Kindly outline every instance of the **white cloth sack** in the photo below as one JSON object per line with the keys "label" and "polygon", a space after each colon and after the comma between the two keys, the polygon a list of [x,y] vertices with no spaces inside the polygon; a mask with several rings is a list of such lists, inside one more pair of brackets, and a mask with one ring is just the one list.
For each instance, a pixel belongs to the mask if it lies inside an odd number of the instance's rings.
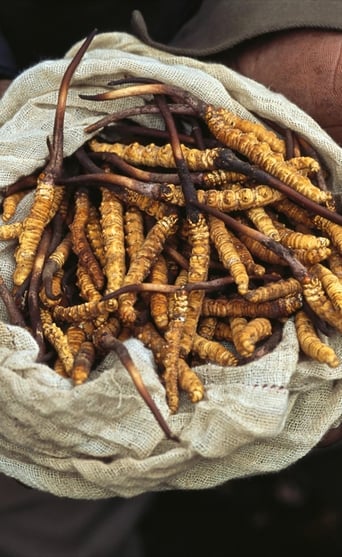
{"label": "white cloth sack", "polygon": [[[209,488],[235,478],[279,470],[290,465],[308,453],[331,426],[339,423],[342,412],[342,366],[332,369],[325,365],[299,359],[298,345],[292,319],[286,322],[282,341],[275,350],[258,361],[237,368],[224,368],[214,365],[202,366],[196,369],[206,387],[205,400],[192,405],[183,394],[178,414],[169,415],[163,388],[157,376],[151,353],[136,339],[128,340],[127,346],[150,392],[174,433],[180,436],[180,443],[167,440],[115,354],[109,354],[87,383],[76,388],[45,365],[36,364],[37,344],[27,331],[6,323],[6,311],[1,304],[0,341],[0,471],[30,486],[61,496],[82,499],[97,499],[118,496],[130,497],[148,491]],[[149,77],[180,86],[204,100],[227,108],[246,118],[255,119],[251,112],[275,121],[304,135],[319,152],[331,172],[333,188],[337,189],[342,177],[342,151],[313,120],[283,97],[219,64],[211,64],[172,55],[148,47],[131,35],[123,33],[107,33],[96,36],[74,75],[68,96],[65,126],[65,155],[70,155],[90,137],[84,133],[84,127],[117,108],[127,106],[130,100],[98,102],[81,100],[78,94],[101,92],[109,81],[127,75]],[[62,75],[80,43],[69,51],[64,59],[43,62],[22,73],[12,84],[0,103],[0,187],[4,187],[20,176],[27,174],[44,164],[48,156],[46,138],[52,131],[56,98]],[[14,242],[1,242],[1,274],[11,287]],[[342,359],[342,342],[339,333],[328,340]],[[29,198],[20,205],[16,219],[21,220],[27,212]]]}

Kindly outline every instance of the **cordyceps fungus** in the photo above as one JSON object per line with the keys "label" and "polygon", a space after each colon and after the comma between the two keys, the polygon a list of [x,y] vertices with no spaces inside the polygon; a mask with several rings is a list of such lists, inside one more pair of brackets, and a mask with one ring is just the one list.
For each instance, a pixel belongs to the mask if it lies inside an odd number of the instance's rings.
{"label": "cordyceps fungus", "polygon": [[[178,113],[197,115],[202,118],[215,138],[223,145],[230,149],[218,149],[216,155],[219,159],[214,163],[221,168],[227,168],[245,173],[253,179],[260,180],[282,190],[291,197],[294,195],[296,200],[312,211],[321,211],[333,221],[342,224],[342,216],[325,208],[320,204],[331,202],[332,194],[313,185],[307,177],[299,174],[282,160],[285,153],[285,143],[272,131],[266,129],[264,125],[248,121],[239,117],[227,109],[217,108],[203,101],[186,91],[178,87],[162,83],[156,83],[153,79],[151,83],[143,83],[92,95],[80,94],[80,98],[97,101],[112,100],[134,96],[153,95],[166,95],[183,101],[182,105],[176,105]],[[87,127],[85,131],[92,132],[109,123],[115,117],[110,115]],[[249,159],[249,164],[237,158],[231,150],[235,151]],[[145,107],[138,107],[131,109],[133,114],[144,113]],[[130,114],[128,110],[124,117],[128,118]],[[168,107],[172,113],[172,102]],[[108,85],[118,84],[114,81]],[[311,204],[310,200],[316,203]],[[295,196],[296,191],[299,195]]]}
{"label": "cordyceps fungus", "polygon": [[[81,98],[99,101],[135,96],[150,95],[159,96],[161,100],[157,104],[169,127],[171,144],[175,163],[184,175],[185,181],[182,186],[188,212],[194,206],[215,215],[223,220],[234,229],[241,229],[241,225],[234,222],[231,217],[222,216],[215,208],[208,208],[207,204],[199,202],[193,188],[189,187],[188,170],[181,147],[172,127],[171,111],[166,108],[165,95],[181,100],[194,113],[202,118],[215,138],[230,149],[217,149],[215,165],[246,174],[251,178],[266,183],[283,192],[309,210],[330,218],[334,223],[342,224],[342,216],[323,206],[324,202],[329,203],[332,197],[331,193],[321,189],[313,184],[307,177],[300,174],[282,159],[285,152],[285,143],[272,131],[267,129],[261,124],[247,121],[237,116],[226,109],[218,108],[204,102],[178,87],[156,82],[152,79],[151,83],[144,83],[93,95],[80,95]],[[309,279],[307,271],[293,259],[292,254],[281,248],[269,238],[259,233],[250,232],[249,227],[242,226],[246,234],[251,235],[271,249],[286,259],[293,268],[296,277]],[[248,158],[250,162],[241,161],[231,149]],[[87,131],[97,128],[94,123]],[[109,85],[117,85],[121,82],[110,82]]]}
{"label": "cordyceps fungus", "polygon": [[63,186],[56,186],[57,181],[61,174],[63,163],[63,135],[64,119],[68,89],[73,75],[96,32],[92,32],[84,42],[75,56],[70,63],[65,72],[59,89],[52,140],[49,151],[49,159],[47,164],[37,177],[34,200],[29,213],[23,223],[23,229],[19,239],[19,244],[15,254],[16,264],[13,276],[14,285],[20,286],[30,274],[37,249],[45,227],[51,220],[57,211],[63,196],[64,190]]}
{"label": "cordyceps fungus", "polygon": [[[86,341],[81,346],[74,359],[67,336],[54,320],[58,313],[58,307],[62,310],[64,306],[52,304],[53,308],[40,308],[39,292],[43,275],[45,285],[49,285],[45,294],[52,294],[52,281],[55,274],[55,267],[50,271],[44,270],[46,258],[50,264],[52,260],[48,258],[48,250],[51,238],[51,222],[60,209],[65,199],[65,187],[61,185],[64,157],[63,150],[64,120],[68,89],[75,71],[97,31],[95,29],[85,40],[68,66],[63,76],[58,94],[52,139],[49,145],[49,159],[47,164],[38,174],[35,185],[34,199],[28,215],[22,223],[15,256],[16,263],[12,280],[19,291],[28,282],[28,307],[32,318],[31,330],[40,347],[40,359],[44,360],[44,338],[54,347],[58,355],[58,364],[62,365],[63,374],[72,376],[76,385],[80,382],[77,378],[84,372],[85,377],[90,373],[85,368],[91,367],[95,359],[93,345]],[[96,257],[92,253],[85,234],[85,228],[88,218],[89,201],[85,191],[79,188],[76,194],[75,216],[70,225],[70,241],[73,250],[82,265],[92,272],[91,279],[95,281],[95,287],[101,289],[104,284],[104,275]],[[138,371],[121,343],[110,335],[109,328],[106,337],[102,331],[101,349],[115,350],[131,376],[139,392],[149,407],[168,438],[176,439],[146,389]],[[70,311],[69,320],[73,323],[88,320],[91,315],[105,314],[112,308],[115,299],[103,303],[106,307],[101,311],[101,302],[92,300],[87,304],[82,305],[80,310],[77,305]],[[18,311],[7,301],[7,291],[3,288],[2,295],[13,321],[18,322]],[[61,267],[64,263],[54,257],[56,265]],[[62,255],[67,257],[69,249]],[[58,294],[56,299],[60,301]]]}
{"label": "cordyceps fungus", "polygon": [[[157,83],[153,79],[149,84],[145,78],[140,83],[94,95],[81,95],[81,97],[99,101],[138,95],[153,95],[156,100],[155,106],[159,108],[170,134],[171,151],[180,175],[183,201],[177,203],[184,204],[188,215],[197,207],[205,213],[209,213],[209,222],[216,226],[223,221],[229,228],[272,251],[289,265],[296,279],[307,286],[311,281],[311,276],[306,266],[287,247],[286,243],[279,243],[280,235],[284,235],[286,231],[283,227],[278,227],[264,209],[251,207],[246,213],[249,219],[256,222],[260,230],[255,231],[242,222],[222,213],[217,206],[211,207],[207,200],[200,201],[199,194],[194,189],[185,160],[184,150],[180,144],[173,121],[172,110],[173,103],[166,104],[165,95],[178,102],[178,112],[180,99],[183,103],[182,114],[196,114],[204,120],[213,135],[224,148],[218,148],[212,156],[213,166],[244,174],[254,181],[258,181],[269,185],[295,201],[310,212],[329,219],[338,226],[342,224],[342,217],[328,207],[333,205],[331,192],[314,184],[305,174],[296,171],[308,164],[313,172],[320,169],[317,161],[309,157],[297,157],[289,161],[285,161],[285,155],[289,152],[288,145],[271,130],[267,130],[262,124],[246,121],[233,114],[228,110],[205,103],[179,88],[161,83]],[[302,244],[312,253],[317,251],[318,259],[330,244],[309,246],[310,236],[294,233],[295,245],[298,255]],[[248,291],[249,279],[242,263],[236,271],[242,294]],[[115,121],[115,116],[109,115],[89,127],[87,131],[93,131]],[[227,238],[221,253],[227,254],[232,248]],[[225,234],[221,224],[222,231],[217,235],[221,245]],[[123,84],[124,80],[108,83],[116,87]],[[153,144],[146,149],[147,156],[151,155]],[[246,158],[249,162],[239,159],[233,151]],[[162,186],[165,196],[165,189],[173,190],[171,185]],[[134,161],[133,148],[130,152],[131,156],[130,163]],[[174,198],[169,193],[169,201],[174,202]],[[141,160],[145,160],[142,147]],[[163,151],[160,157],[160,162],[165,155]],[[235,251],[234,261],[238,259]],[[129,145],[123,149],[130,150]]]}
{"label": "cordyceps fungus", "polygon": [[[287,130],[244,120],[226,110],[204,102],[180,88],[139,77],[127,77],[111,83],[115,89],[96,95],[79,95],[85,99],[97,101],[136,96],[145,97],[146,103],[112,112],[84,129],[95,135],[63,161],[63,123],[67,89],[73,72],[91,38],[87,40],[63,77],[56,112],[54,132],[47,167],[5,188],[9,209],[4,205],[5,220],[15,212],[18,200],[36,185],[34,206],[39,208],[39,225],[29,252],[29,263],[19,280],[16,275],[14,299],[10,299],[5,287],[0,290],[11,320],[30,329],[40,342],[42,356],[55,370],[78,386],[88,379],[94,366],[109,352],[114,350],[168,439],[176,439],[144,385],[138,369],[123,342],[130,337],[138,338],[153,354],[156,373],[164,388],[170,413],[177,413],[183,392],[195,404],[206,396],[205,386],[195,366],[210,362],[222,366],[237,366],[251,362],[273,350],[281,338],[282,325],[288,317],[296,319],[298,341],[304,353],[333,367],[338,363],[337,355],[317,342],[317,332],[341,331],[342,217],[333,207],[332,196],[322,182],[322,169],[315,152]],[[24,222],[0,225],[0,238],[18,242],[20,256],[25,235],[31,235],[32,211]],[[158,128],[130,121],[132,116],[157,114],[162,124]],[[22,297],[22,311],[16,311],[15,301]],[[47,192],[48,202],[40,197]]]}

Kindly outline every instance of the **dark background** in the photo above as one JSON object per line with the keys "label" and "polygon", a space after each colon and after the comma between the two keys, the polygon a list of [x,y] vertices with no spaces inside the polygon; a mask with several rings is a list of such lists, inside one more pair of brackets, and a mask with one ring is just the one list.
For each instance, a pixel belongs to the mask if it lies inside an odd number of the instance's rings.
{"label": "dark background", "polygon": [[[234,480],[222,486],[204,491],[166,492],[159,494],[143,521],[141,531],[146,548],[146,557],[241,557],[255,555],[266,557],[281,557],[289,555],[302,555],[335,557],[342,555],[342,448],[337,445],[331,448],[317,449],[293,466],[276,474]],[[19,71],[45,58],[59,58],[75,43],[95,28],[100,32],[109,31],[130,31],[131,10],[138,9],[144,14],[150,33],[155,40],[167,42],[183,22],[189,18],[199,4],[199,0],[183,1],[169,0],[141,2],[128,0],[123,2],[105,1],[61,1],[51,4],[41,1],[13,0],[0,3],[0,26],[12,48]]]}
{"label": "dark background", "polygon": [[56,2],[48,2],[40,0],[2,0],[0,4],[0,27],[11,47],[20,70],[43,59],[50,58],[60,58],[76,42],[80,40],[96,28],[99,32],[124,31],[130,31],[130,23],[132,11],[137,9],[143,13],[150,32],[154,39],[166,42],[172,37],[181,24],[187,20],[200,4],[201,0],[150,0],[145,2],[137,0],[123,0],[119,2],[112,0],[60,0]]}
{"label": "dark background", "polygon": [[216,488],[203,491],[183,492],[165,492],[160,494],[145,517],[141,530],[147,548],[146,557],[248,557],[252,556],[275,557],[301,556],[320,557],[340,557],[342,553],[342,447],[317,449],[289,468],[278,473],[235,480]]}

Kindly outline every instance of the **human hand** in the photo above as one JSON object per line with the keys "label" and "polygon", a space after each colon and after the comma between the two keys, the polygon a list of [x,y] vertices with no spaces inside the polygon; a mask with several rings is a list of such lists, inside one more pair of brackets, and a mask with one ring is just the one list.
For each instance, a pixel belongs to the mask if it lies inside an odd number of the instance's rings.
{"label": "human hand", "polygon": [[240,73],[261,83],[273,90],[283,94],[315,119],[327,133],[342,145],[342,32],[311,29],[301,29],[273,33],[248,42],[245,46],[236,48],[227,64]]}
{"label": "human hand", "polygon": [[316,447],[317,448],[324,448],[329,447],[338,443],[342,440],[342,425],[341,423],[338,427],[332,428],[325,434]]}
{"label": "human hand", "polygon": [[0,98],[1,98],[11,82],[11,80],[7,79],[0,79]]}

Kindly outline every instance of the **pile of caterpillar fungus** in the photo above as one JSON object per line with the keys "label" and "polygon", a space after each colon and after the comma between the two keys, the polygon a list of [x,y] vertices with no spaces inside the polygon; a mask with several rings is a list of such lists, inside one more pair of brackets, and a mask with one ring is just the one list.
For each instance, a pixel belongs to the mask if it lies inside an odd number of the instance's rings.
{"label": "pile of caterpillar fungus", "polygon": [[[1,239],[16,242],[12,291],[0,280],[0,294],[8,311],[10,321],[29,329],[39,345],[39,358],[78,386],[85,382],[98,362],[110,351],[114,349],[167,436],[173,436],[146,389],[123,341],[135,336],[151,350],[171,413],[177,412],[182,391],[195,403],[205,397],[205,389],[196,371],[196,365],[209,362],[224,366],[238,366],[262,356],[278,344],[285,319],[293,318],[302,355],[334,367],[340,364],[334,350],[323,341],[323,336],[342,329],[342,219],[325,184],[327,173],[311,147],[294,133],[239,118],[227,110],[206,104],[177,87],[136,78],[110,84],[114,88],[94,96],[80,95],[98,102],[118,98],[138,95],[148,102],[107,116],[86,129],[92,137],[70,157],[63,157],[63,134],[66,93],[73,74],[91,40],[90,35],[70,64],[61,83],[50,151],[46,166],[3,189]],[[165,126],[158,129],[134,123],[133,115],[158,113]],[[27,194],[33,195],[29,213],[21,223],[16,220],[16,207]]]}

